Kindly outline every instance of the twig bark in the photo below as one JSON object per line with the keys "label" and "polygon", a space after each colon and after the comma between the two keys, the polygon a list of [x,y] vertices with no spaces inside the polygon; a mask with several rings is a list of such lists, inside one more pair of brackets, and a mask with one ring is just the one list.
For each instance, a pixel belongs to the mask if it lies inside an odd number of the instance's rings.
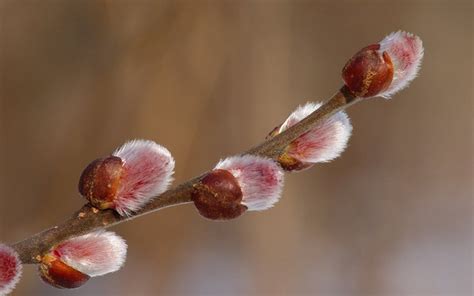
{"label": "twig bark", "polygon": [[[85,205],[69,219],[62,224],[46,230],[17,243],[12,246],[18,253],[21,259],[24,264],[32,264],[39,263],[42,255],[54,246],[67,239],[73,237],[97,230],[104,229],[135,218],[167,207],[189,203],[191,202],[191,194],[194,186],[206,173],[179,185],[176,187],[167,191],[154,199],[143,208],[129,217],[122,217],[112,210],[99,211],[88,204]],[[287,145],[319,123],[323,119],[337,112],[346,108],[360,100],[352,95],[346,87],[342,87],[337,93],[318,109],[302,121],[287,130],[251,149],[241,154],[252,154],[277,159]]]}

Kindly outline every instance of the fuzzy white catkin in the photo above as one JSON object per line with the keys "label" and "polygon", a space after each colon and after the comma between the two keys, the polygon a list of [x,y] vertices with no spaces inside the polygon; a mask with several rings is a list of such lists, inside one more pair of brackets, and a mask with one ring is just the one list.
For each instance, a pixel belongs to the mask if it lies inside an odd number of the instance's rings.
{"label": "fuzzy white catkin", "polygon": [[119,270],[123,265],[125,261],[127,252],[127,244],[121,237],[112,232],[100,231],[99,231],[73,238],[62,243],[56,250],[63,262],[77,270],[92,277],[99,276]]}
{"label": "fuzzy white catkin", "polygon": [[146,140],[134,140],[126,143],[115,151],[113,155],[121,158],[124,163],[124,169],[125,173],[117,193],[117,197],[115,203],[115,209],[122,216],[131,214],[141,208],[152,199],[167,190],[173,179],[172,176],[174,172],[175,162],[170,152],[164,147],[152,141]]}
{"label": "fuzzy white catkin", "polygon": [[379,43],[380,47],[379,52],[382,53],[385,51],[389,54],[391,60],[394,66],[394,74],[393,79],[389,87],[379,95],[385,98],[389,98],[397,92],[407,87],[410,83],[417,75],[419,71],[424,54],[424,50],[422,40],[414,34],[402,31],[397,31],[388,35]]}
{"label": "fuzzy white catkin", "polygon": [[271,159],[252,155],[237,156],[229,157],[221,161],[216,165],[215,169],[221,169],[228,170],[237,180],[241,188],[243,196],[242,199],[242,204],[247,206],[248,210],[253,211],[265,210],[272,207],[280,198],[282,191],[284,178],[284,174],[280,166]]}
{"label": "fuzzy white catkin", "polygon": [[0,243],[0,295],[6,295],[12,291],[20,280],[22,273],[22,264],[16,251],[12,248],[4,244]]}
{"label": "fuzzy white catkin", "polygon": [[[323,120],[316,126],[306,133],[298,138],[287,150],[287,154],[305,163],[317,163],[330,161],[338,157],[345,149],[352,132],[352,126],[348,117],[344,111],[340,111],[329,117]],[[308,116],[313,112],[321,107],[321,103],[309,102],[298,107],[286,120],[280,127],[279,134]]]}

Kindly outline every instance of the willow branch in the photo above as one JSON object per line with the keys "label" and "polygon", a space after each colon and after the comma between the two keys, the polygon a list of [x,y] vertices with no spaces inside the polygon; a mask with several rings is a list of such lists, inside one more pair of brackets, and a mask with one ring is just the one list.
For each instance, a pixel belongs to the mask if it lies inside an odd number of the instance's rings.
{"label": "willow branch", "polygon": [[[21,259],[24,264],[32,264],[39,263],[42,255],[52,247],[69,238],[85,234],[97,230],[105,229],[123,222],[129,221],[140,216],[154,212],[167,207],[190,203],[193,187],[205,174],[183,183],[174,188],[167,191],[154,199],[144,207],[132,215],[127,217],[122,217],[112,210],[98,210],[86,204],[70,218],[60,225],[46,230],[17,243],[12,246],[18,253]],[[287,130],[251,149],[241,154],[252,154],[277,159],[282,152],[284,148],[294,140],[314,127],[322,120],[341,110],[359,101],[344,87],[319,108],[307,117]]]}

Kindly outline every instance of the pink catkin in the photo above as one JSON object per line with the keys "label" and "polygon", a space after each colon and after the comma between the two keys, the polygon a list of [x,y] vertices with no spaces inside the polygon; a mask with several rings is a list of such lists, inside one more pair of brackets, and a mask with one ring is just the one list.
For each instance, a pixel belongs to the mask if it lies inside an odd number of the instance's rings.
{"label": "pink catkin", "polygon": [[12,249],[6,245],[0,244],[0,295],[5,295],[11,292],[20,279],[22,271],[22,266],[18,256],[16,252]]}
{"label": "pink catkin", "polygon": [[[304,163],[312,163],[327,162],[339,156],[346,147],[352,131],[352,126],[345,112],[340,111],[319,123],[318,125],[292,142],[287,149],[286,153],[290,156]],[[279,132],[282,132],[300,121],[319,108],[323,104],[319,103],[308,103],[297,108],[280,127]]]}
{"label": "pink catkin", "polygon": [[401,31],[400,31],[387,35],[380,43],[380,53],[387,52],[394,66],[394,75],[392,83],[387,89],[380,94],[380,96],[387,98],[404,88],[408,86],[411,81],[416,77],[419,70],[424,53],[423,45],[421,39],[417,36],[413,34]]}
{"label": "pink catkin", "polygon": [[127,246],[124,240],[112,232],[100,231],[73,238],[62,243],[52,250],[53,255],[68,265],[81,272],[90,276],[98,276],[118,270],[125,262]]}
{"label": "pink catkin", "polygon": [[172,180],[172,176],[174,167],[174,160],[167,149],[151,141],[140,140],[136,140],[127,143],[112,154],[121,158],[124,162],[124,170],[122,176],[115,203],[115,208],[119,214],[126,215],[138,210],[152,198],[164,192],[168,187]]}
{"label": "pink catkin", "polygon": [[332,132],[333,128],[329,125],[323,125],[319,128],[314,130],[306,133],[292,142],[292,148],[289,154],[296,158],[305,159],[309,158],[313,155],[317,155],[317,152],[328,147],[334,137]]}
{"label": "pink catkin", "polygon": [[280,166],[270,159],[251,155],[245,155],[243,156],[236,156],[227,158],[219,162],[215,168],[228,170],[237,180],[242,190],[242,204],[248,207],[248,210],[264,210],[273,206],[280,198],[283,185],[283,172]]}

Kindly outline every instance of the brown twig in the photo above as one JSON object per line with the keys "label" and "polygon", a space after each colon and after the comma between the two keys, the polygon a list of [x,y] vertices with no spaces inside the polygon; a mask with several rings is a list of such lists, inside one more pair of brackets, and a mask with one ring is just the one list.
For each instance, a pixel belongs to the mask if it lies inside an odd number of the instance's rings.
{"label": "brown twig", "polygon": [[[18,253],[21,259],[24,264],[32,264],[39,263],[43,254],[47,252],[50,248],[67,239],[93,231],[107,228],[115,225],[158,210],[167,207],[183,204],[190,203],[193,187],[204,174],[200,176],[181,184],[174,188],[167,191],[154,199],[143,208],[129,217],[122,217],[112,210],[106,210],[100,211],[87,204],[61,225],[53,227],[17,243],[12,246]],[[341,87],[343,88],[318,109],[302,121],[283,132],[253,148],[242,154],[253,154],[267,157],[277,159],[287,145],[316,125],[323,119],[359,101],[359,99],[354,97],[346,87]]]}

